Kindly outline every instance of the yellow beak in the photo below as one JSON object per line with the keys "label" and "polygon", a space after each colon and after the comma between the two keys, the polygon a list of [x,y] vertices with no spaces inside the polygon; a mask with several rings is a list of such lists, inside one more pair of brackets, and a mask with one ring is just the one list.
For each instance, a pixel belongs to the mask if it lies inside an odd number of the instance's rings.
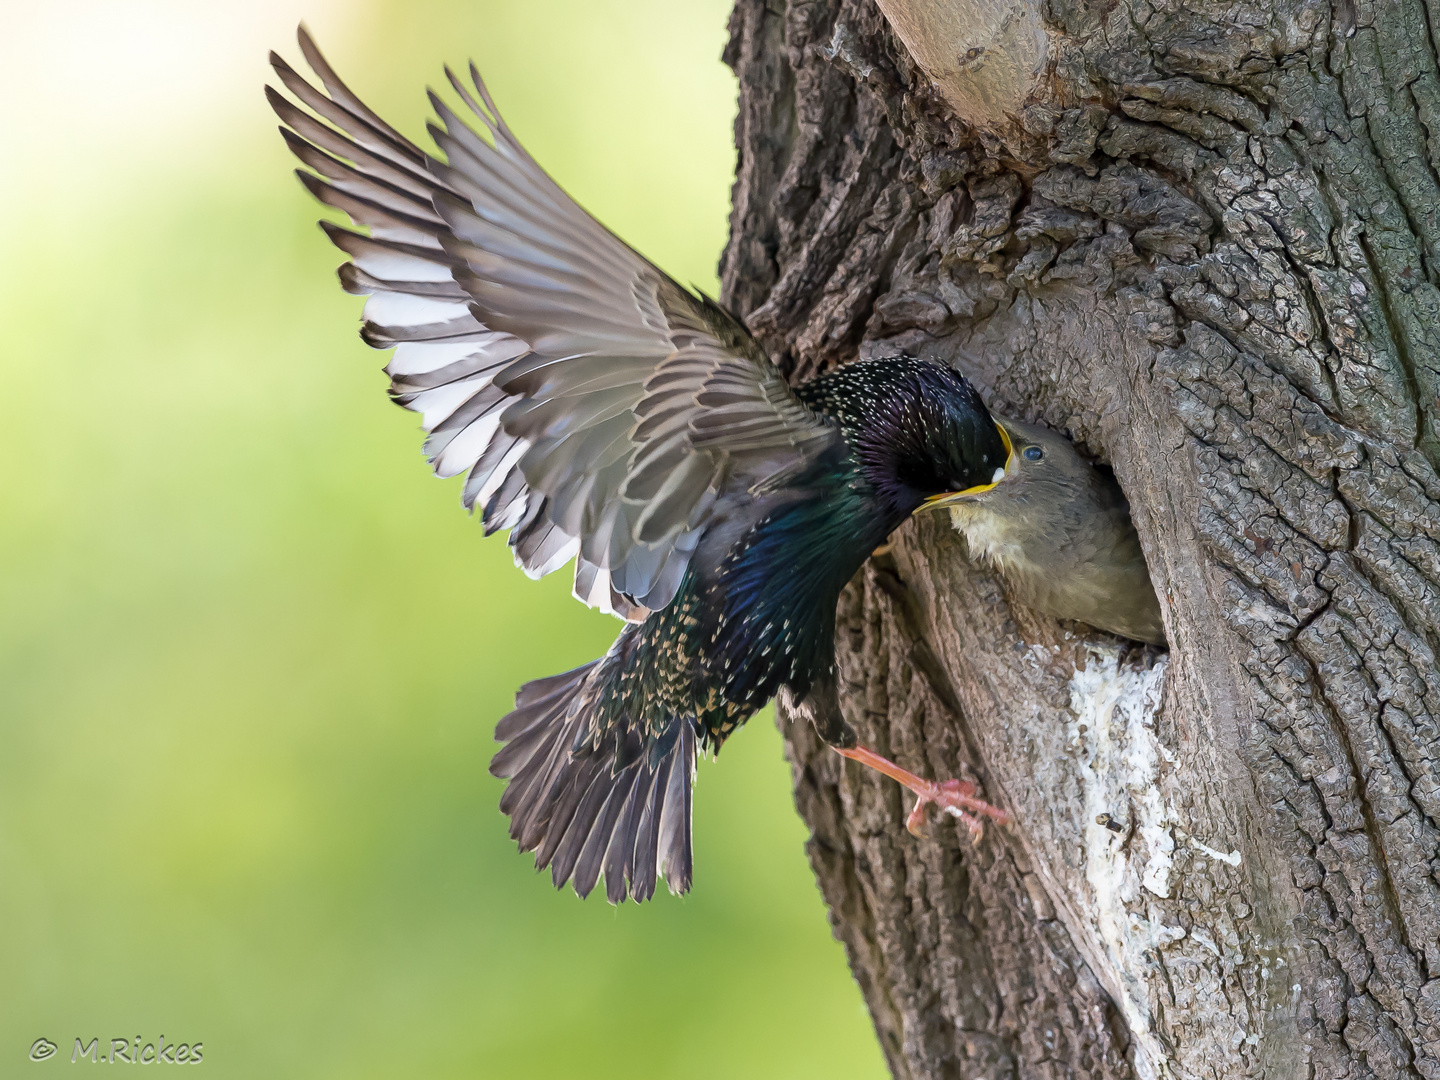
{"label": "yellow beak", "polygon": [[937,509],[945,507],[967,498],[979,495],[991,490],[1003,480],[1014,453],[1011,439],[1003,426],[997,423],[996,426],[1006,450],[1006,463],[1005,468],[996,469],[989,483],[974,486],[960,491],[943,493],[928,497],[918,510]]}

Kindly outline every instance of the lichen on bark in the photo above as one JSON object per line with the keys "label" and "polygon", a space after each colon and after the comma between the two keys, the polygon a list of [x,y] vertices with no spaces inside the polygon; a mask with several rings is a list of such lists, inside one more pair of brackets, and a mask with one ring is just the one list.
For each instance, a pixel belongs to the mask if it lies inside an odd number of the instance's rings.
{"label": "lichen on bark", "polygon": [[[919,843],[904,833],[901,793],[828,753],[811,732],[782,718],[813,866],[894,1074],[904,1077],[1440,1077],[1440,775],[1436,775],[1440,616],[1440,87],[1435,14],[1421,0],[1009,0],[1045,27],[1047,64],[1028,99],[1001,120],[966,115],[923,74],[871,0],[739,0],[726,57],[741,81],[732,235],[722,263],[723,296],[794,378],[861,356],[929,355],[961,366],[1000,412],[1049,423],[1112,468],[1129,496],[1168,623],[1168,658],[1042,618],[1011,602],[942,523],[915,521],[851,583],[839,613],[846,715],[866,741],[924,774],[974,776],[1018,818],[974,845],[948,823]],[[1115,688],[1125,678],[1147,687],[1139,713]]]}

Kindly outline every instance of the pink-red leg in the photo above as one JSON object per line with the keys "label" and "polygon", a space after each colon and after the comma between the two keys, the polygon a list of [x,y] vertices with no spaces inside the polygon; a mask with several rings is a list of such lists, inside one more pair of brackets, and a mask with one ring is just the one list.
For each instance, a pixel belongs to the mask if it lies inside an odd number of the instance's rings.
{"label": "pink-red leg", "polygon": [[940,782],[923,779],[883,757],[863,747],[844,749],[836,747],[836,751],[842,755],[874,769],[895,780],[917,795],[917,801],[906,823],[907,830],[918,837],[925,820],[925,808],[932,803],[964,823],[977,842],[983,834],[983,822],[978,814],[1004,824],[1011,820],[1009,813],[978,798],[976,785],[971,782],[954,779]]}

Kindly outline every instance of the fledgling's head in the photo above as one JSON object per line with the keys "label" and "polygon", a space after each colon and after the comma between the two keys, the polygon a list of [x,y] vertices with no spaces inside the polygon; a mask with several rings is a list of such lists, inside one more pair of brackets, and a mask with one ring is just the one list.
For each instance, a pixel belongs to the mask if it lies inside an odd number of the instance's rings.
{"label": "fledgling's head", "polygon": [[993,485],[947,501],[953,524],[964,532],[980,516],[1043,535],[1052,535],[1057,539],[1083,523],[1072,518],[1110,509],[1110,503],[1121,496],[1111,494],[1108,486],[1097,483],[1096,466],[1083,457],[1067,439],[1046,428],[1007,419],[999,421],[1011,448],[1003,476]]}

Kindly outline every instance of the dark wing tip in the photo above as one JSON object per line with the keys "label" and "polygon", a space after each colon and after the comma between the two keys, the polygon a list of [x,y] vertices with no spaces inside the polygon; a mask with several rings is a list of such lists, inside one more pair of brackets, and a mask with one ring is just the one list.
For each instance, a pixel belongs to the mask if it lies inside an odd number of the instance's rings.
{"label": "dark wing tip", "polygon": [[[296,157],[304,161],[306,155],[312,153],[315,149],[312,144],[299,135],[290,128],[282,124],[278,129],[287,146]],[[276,98],[283,102],[284,98],[277,94]]]}
{"label": "dark wing tip", "polygon": [[343,290],[351,295],[370,295],[374,290],[361,277],[360,272],[353,263],[348,261],[338,266],[337,275]]}
{"label": "dark wing tip", "polygon": [[[358,233],[336,222],[321,218],[317,223],[328,239],[338,247],[345,251],[344,243],[346,238],[353,238],[357,237],[364,238],[364,234]],[[310,175],[302,170],[296,168],[297,175]]]}
{"label": "dark wing tip", "polygon": [[[302,20],[297,24],[296,37],[297,43],[306,59],[306,60],[317,73],[321,73],[322,67],[328,69],[328,65],[321,54],[306,23]],[[316,59],[320,61],[316,65]]]}
{"label": "dark wing tip", "polygon": [[324,193],[332,188],[322,179],[306,169],[296,167],[295,174],[310,193],[322,202],[326,201]]}
{"label": "dark wing tip", "polygon": [[288,83],[290,79],[300,79],[298,72],[275,50],[271,50],[269,54],[269,63],[273,70],[284,80]]}

